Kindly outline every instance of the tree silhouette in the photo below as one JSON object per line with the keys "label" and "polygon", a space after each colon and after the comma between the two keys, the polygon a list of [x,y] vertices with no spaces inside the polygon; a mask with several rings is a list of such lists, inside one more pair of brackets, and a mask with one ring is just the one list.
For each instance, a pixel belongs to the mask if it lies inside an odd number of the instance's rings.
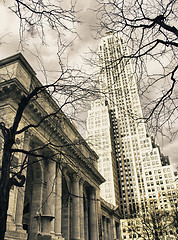
{"label": "tree silhouette", "polygon": [[[69,141],[65,143],[55,141],[55,131],[60,131],[64,126],[64,122],[70,122],[61,110],[64,110],[70,119],[80,124],[79,119],[75,113],[84,109],[85,107],[98,92],[96,86],[97,84],[96,79],[80,70],[69,67],[67,63],[61,60],[71,42],[76,38],[75,24],[79,22],[76,15],[75,4],[71,2],[63,3],[57,0],[53,1],[27,1],[15,0],[8,5],[8,1],[4,1],[4,4],[10,7],[11,11],[16,14],[19,20],[19,43],[22,49],[27,47],[29,40],[33,42],[33,38],[37,39],[40,44],[48,46],[48,32],[53,33],[56,40],[56,45],[58,60],[58,64],[55,72],[48,71],[42,64],[38,50],[35,56],[40,63],[45,77],[45,83],[43,86],[38,80],[34,71],[21,54],[15,55],[0,62],[0,87],[3,94],[1,98],[1,103],[7,104],[8,101],[14,110],[13,114],[9,116],[6,111],[6,108],[1,105],[0,127],[1,157],[0,194],[0,221],[1,225],[0,232],[0,239],[4,239],[6,228],[6,224],[10,190],[15,186],[22,187],[26,180],[26,169],[32,164],[42,161],[56,161],[60,166],[61,162],[56,160],[60,155],[70,158],[75,157],[70,153],[64,152],[64,148],[85,144],[83,139],[80,135],[74,142]],[[27,150],[22,143],[32,131],[39,132],[46,129],[46,136],[44,133],[45,142],[39,142],[37,146],[31,146]],[[22,63],[22,68],[19,74],[17,73],[18,69],[12,61]],[[25,118],[32,109],[35,113],[34,116]],[[71,37],[69,41],[64,38],[67,33],[71,33]],[[24,78],[28,75],[31,79],[29,85],[25,83],[27,79]],[[29,157],[36,159],[32,162],[29,162]],[[19,155],[22,155],[21,160],[17,160]],[[48,136],[48,128],[52,131]],[[28,74],[23,70],[27,67]],[[24,79],[18,83],[19,78]]]}
{"label": "tree silhouette", "polygon": [[177,202],[176,195],[175,195],[168,198],[167,196],[167,199],[169,203],[169,208],[165,208],[159,209],[154,205],[149,206],[145,212],[137,212],[137,213],[134,218],[126,220],[125,227],[122,228],[122,233],[126,231],[130,238],[131,239],[141,239],[145,240],[150,239],[154,240],[167,239],[177,239],[178,232],[177,231],[178,218],[177,217]]}

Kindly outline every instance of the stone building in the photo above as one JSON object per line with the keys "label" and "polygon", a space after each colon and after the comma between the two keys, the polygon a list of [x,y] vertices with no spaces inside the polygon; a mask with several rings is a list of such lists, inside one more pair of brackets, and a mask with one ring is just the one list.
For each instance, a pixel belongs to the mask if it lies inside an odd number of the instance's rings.
{"label": "stone building", "polygon": [[120,221],[118,221],[118,217],[120,212],[118,204],[117,206],[115,206],[107,202],[103,199],[101,199],[101,207],[102,225],[102,239],[105,240],[105,239],[107,240],[120,239]]}
{"label": "stone building", "polygon": [[[117,209],[112,206],[100,201],[100,191],[99,187],[105,180],[97,169],[97,165],[98,157],[81,136],[72,122],[70,122],[53,99],[52,99],[47,91],[43,91],[35,100],[31,101],[26,108],[18,129],[22,129],[29,124],[35,125],[46,115],[51,115],[42,122],[38,128],[30,128],[19,135],[14,146],[26,150],[34,151],[39,156],[29,155],[27,165],[23,171],[26,176],[26,182],[24,187],[20,188],[13,186],[10,191],[10,195],[7,224],[7,230],[5,239],[10,240],[32,240],[39,239],[90,240],[104,239],[109,240],[118,239],[118,235],[117,228],[119,224],[119,214]],[[34,86],[42,86],[37,78],[33,69],[21,54],[20,53],[0,61],[0,112],[1,118],[7,126],[11,126],[20,99],[25,95],[29,93]],[[15,153],[12,162],[13,171],[18,171],[20,167],[24,162],[25,157],[23,153]],[[0,149],[0,155],[2,155],[2,148],[3,142],[1,137]],[[109,234],[103,234],[103,225]],[[54,111],[58,113],[53,117]]]}

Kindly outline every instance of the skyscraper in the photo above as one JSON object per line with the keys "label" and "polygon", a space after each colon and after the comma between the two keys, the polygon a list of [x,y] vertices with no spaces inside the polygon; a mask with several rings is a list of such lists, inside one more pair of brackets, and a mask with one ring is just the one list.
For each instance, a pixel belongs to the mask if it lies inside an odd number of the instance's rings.
{"label": "skyscraper", "polygon": [[91,103],[91,110],[89,110],[88,115],[87,125],[88,133],[88,141],[91,145],[91,147],[95,149],[99,157],[98,168],[99,172],[103,175],[106,180],[106,182],[101,185],[101,195],[103,199],[110,203],[114,205],[120,205],[119,196],[119,191],[117,171],[117,167],[116,163],[114,143],[113,138],[110,112],[108,106],[104,104],[101,100],[97,100]]}
{"label": "skyscraper", "polygon": [[[100,69],[100,88],[102,93],[100,102],[103,106],[107,105],[107,109],[105,109],[105,115],[108,108],[108,123],[110,121],[110,141],[113,146],[114,156],[116,163],[111,166],[117,165],[119,196],[121,204],[121,210],[124,218],[128,218],[133,217],[135,213],[141,210],[146,210],[151,204],[155,204],[156,208],[169,208],[170,202],[165,199],[165,195],[169,194],[173,199],[175,195],[175,185],[173,172],[167,158],[160,156],[160,151],[152,139],[147,135],[145,125],[143,121],[142,111],[136,83],[134,76],[130,59],[122,58],[123,55],[128,55],[127,45],[119,35],[115,34],[109,34],[101,40],[98,53]],[[88,117],[88,137],[89,141],[93,146],[98,154],[97,146],[100,146],[100,152],[99,169],[106,179],[105,187],[108,184],[107,173],[104,171],[105,163],[102,153],[106,156],[107,149],[102,145],[102,141],[108,141],[105,135],[99,136],[96,127],[96,118],[98,114],[101,119],[105,119],[104,114],[101,110],[101,107],[97,108],[96,102],[92,104]],[[103,192],[101,196],[108,200],[107,194]],[[101,122],[101,128],[107,128],[107,125],[103,126]],[[108,191],[107,186],[104,191]]]}

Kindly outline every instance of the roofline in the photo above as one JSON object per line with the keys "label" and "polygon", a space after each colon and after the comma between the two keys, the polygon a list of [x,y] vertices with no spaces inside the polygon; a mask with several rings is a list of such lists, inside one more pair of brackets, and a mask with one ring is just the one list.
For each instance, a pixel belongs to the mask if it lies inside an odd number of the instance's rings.
{"label": "roofline", "polygon": [[0,60],[0,67],[8,64],[11,63],[18,61],[22,63],[22,64],[28,71],[28,72],[34,76],[36,75],[36,73],[31,66],[27,61],[24,56],[20,53],[18,53],[16,54],[11,56],[4,59]]}

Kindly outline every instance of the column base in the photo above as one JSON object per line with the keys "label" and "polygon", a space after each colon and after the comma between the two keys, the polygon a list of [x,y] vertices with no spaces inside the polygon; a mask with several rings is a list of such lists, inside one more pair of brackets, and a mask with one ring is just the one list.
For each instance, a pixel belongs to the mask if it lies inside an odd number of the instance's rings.
{"label": "column base", "polygon": [[13,240],[11,239],[16,240],[27,240],[27,233],[26,232],[22,230],[23,231],[7,231],[5,235],[5,240]]}
{"label": "column base", "polygon": [[26,233],[26,230],[24,230],[22,225],[17,225],[16,223],[16,231],[19,232]]}
{"label": "column base", "polygon": [[52,236],[48,235],[38,235],[36,239],[39,240],[52,240]]}
{"label": "column base", "polygon": [[7,215],[7,231],[14,232],[12,231],[16,231],[16,226],[14,221],[11,215]]}
{"label": "column base", "polygon": [[59,234],[57,235],[56,235],[51,239],[56,240],[66,240],[61,236],[63,235]]}
{"label": "column base", "polygon": [[[38,215],[36,216],[35,217],[40,224],[41,222],[41,232],[39,236],[39,237],[48,236],[52,237],[51,236],[50,232],[51,222],[54,218],[54,216],[46,215]],[[46,239],[48,238],[43,238]],[[42,238],[38,238],[40,239]]]}

